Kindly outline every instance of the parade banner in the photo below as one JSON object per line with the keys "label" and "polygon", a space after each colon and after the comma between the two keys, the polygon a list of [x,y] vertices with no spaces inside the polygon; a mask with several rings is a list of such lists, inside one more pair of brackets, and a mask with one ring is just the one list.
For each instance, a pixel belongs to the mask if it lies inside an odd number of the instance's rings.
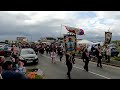
{"label": "parade banner", "polygon": [[71,55],[75,54],[76,50],[76,35],[72,35],[66,34],[64,36],[64,41],[66,54]]}
{"label": "parade banner", "polygon": [[84,35],[84,30],[82,29],[72,27],[66,26],[65,27],[68,31],[78,35]]}
{"label": "parade banner", "polygon": [[110,32],[105,32],[105,44],[110,44],[112,36],[112,33]]}

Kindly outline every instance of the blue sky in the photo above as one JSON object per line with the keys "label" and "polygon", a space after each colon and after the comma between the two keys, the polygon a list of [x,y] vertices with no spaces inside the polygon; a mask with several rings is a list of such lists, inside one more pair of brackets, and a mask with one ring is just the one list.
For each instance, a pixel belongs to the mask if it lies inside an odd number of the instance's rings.
{"label": "blue sky", "polygon": [[88,11],[90,12],[78,12],[76,16],[78,19],[81,18],[95,18],[96,17],[96,13],[92,12]]}
{"label": "blue sky", "polygon": [[[97,40],[104,40],[104,32],[109,30],[108,29],[110,28],[110,30],[113,34],[113,39],[119,39],[120,33],[119,34],[120,28],[120,11],[116,11],[112,12],[108,11],[1,11],[0,14],[0,40],[11,39],[15,40],[17,36],[26,36],[27,34],[28,39],[30,39],[32,35],[33,40],[37,40],[43,37],[49,36],[54,37],[60,36],[61,24],[74,27],[80,28],[84,29],[86,35],[84,36],[79,36],[79,38],[89,39],[92,40],[96,39]],[[67,33],[67,31],[63,25],[61,33],[63,34]]]}

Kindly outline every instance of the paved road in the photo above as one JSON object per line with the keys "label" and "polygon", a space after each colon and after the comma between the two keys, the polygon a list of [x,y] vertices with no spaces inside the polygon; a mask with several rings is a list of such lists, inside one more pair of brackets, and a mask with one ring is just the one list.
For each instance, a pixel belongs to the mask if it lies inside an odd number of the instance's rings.
{"label": "paved road", "polygon": [[[72,79],[120,79],[120,68],[112,66],[107,65],[103,65],[103,68],[102,69],[96,66],[96,63],[92,62],[89,63],[89,72],[87,72],[83,69],[84,63],[83,64],[82,60],[78,59],[76,59],[76,64],[73,65],[73,68],[71,74]],[[38,55],[39,57],[39,63],[38,65],[28,66],[26,67],[29,68],[40,68],[44,73],[48,80],[49,79],[68,79],[67,74],[66,76],[67,68],[65,64],[65,57],[63,57],[63,61],[61,62],[59,61],[59,57],[56,58],[56,64],[52,64],[51,61],[51,59],[49,55],[45,55],[45,54],[43,55]]]}
{"label": "paved road", "polygon": [[[98,67],[97,66],[95,62],[90,62],[89,65],[89,72],[86,72],[83,68],[84,64],[81,59],[76,59],[76,64],[73,65],[73,68],[71,74],[72,79],[120,79],[120,68],[118,67],[111,66],[107,65],[103,65],[103,68],[102,69]],[[48,80],[49,79],[68,79],[67,74],[66,76],[67,68],[65,62],[65,58],[64,56],[62,62],[59,61],[59,57],[56,58],[56,64],[51,63],[51,59],[49,55],[43,54],[45,55],[38,55],[39,59],[39,61],[38,65],[26,66],[26,68],[40,68],[44,73]],[[8,58],[7,59],[8,61]]]}

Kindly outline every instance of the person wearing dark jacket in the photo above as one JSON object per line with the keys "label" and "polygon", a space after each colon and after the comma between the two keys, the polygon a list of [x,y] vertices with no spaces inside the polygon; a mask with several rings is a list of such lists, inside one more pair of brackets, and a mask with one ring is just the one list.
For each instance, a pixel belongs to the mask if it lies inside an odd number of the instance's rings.
{"label": "person wearing dark jacket", "polygon": [[35,46],[34,50],[37,55],[38,53],[38,48],[39,47]]}
{"label": "person wearing dark jacket", "polygon": [[93,56],[95,56],[95,48],[96,47],[92,46],[91,51]]}
{"label": "person wearing dark jacket", "polygon": [[82,50],[82,57],[84,63],[85,60],[85,46]]}
{"label": "person wearing dark jacket", "polygon": [[39,48],[39,54],[43,54],[41,53],[42,51],[42,45],[40,43]]}
{"label": "person wearing dark jacket", "polygon": [[10,61],[6,61],[3,65],[3,70],[2,74],[1,74],[3,79],[27,79],[27,77],[23,74],[19,72],[16,72],[12,70],[12,62]]}
{"label": "person wearing dark jacket", "polygon": [[3,79],[1,73],[2,75],[2,67],[5,61],[5,58],[4,57],[0,57],[0,79]]}
{"label": "person wearing dark jacket", "polygon": [[48,54],[49,50],[49,45],[47,45],[46,48],[46,54]]}
{"label": "person wearing dark jacket", "polygon": [[60,49],[61,49],[59,45],[57,48],[58,55],[60,55]]}
{"label": "person wearing dark jacket", "polygon": [[74,65],[75,63],[75,52],[72,56],[72,61]]}
{"label": "person wearing dark jacket", "polygon": [[89,59],[89,54],[87,49],[85,49],[84,54],[84,60],[85,58],[84,62],[85,62],[84,68],[87,72],[88,71],[88,67]]}
{"label": "person wearing dark jacket", "polygon": [[17,57],[16,61],[14,58],[11,58],[12,63],[12,67],[14,71],[19,68],[18,67],[19,58]]}
{"label": "person wearing dark jacket", "polygon": [[97,63],[97,67],[99,67],[99,64],[102,69],[102,61],[101,63],[102,59],[102,51],[100,45],[98,45],[98,48],[96,50],[96,56],[98,60]]}
{"label": "person wearing dark jacket", "polygon": [[71,59],[70,55],[66,54],[66,63],[68,70],[67,74],[69,79],[71,79],[71,77],[70,73],[72,69],[73,65],[72,67],[72,57]]}
{"label": "person wearing dark jacket", "polygon": [[62,61],[63,54],[63,50],[61,49],[60,48],[59,55],[60,57],[60,61]]}
{"label": "person wearing dark jacket", "polygon": [[15,54],[13,48],[11,50],[11,55],[10,56],[16,60],[17,58],[17,54]]}

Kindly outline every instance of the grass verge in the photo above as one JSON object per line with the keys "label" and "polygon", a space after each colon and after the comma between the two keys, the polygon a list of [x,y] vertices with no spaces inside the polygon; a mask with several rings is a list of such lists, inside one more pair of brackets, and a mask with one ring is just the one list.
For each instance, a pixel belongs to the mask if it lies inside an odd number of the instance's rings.
{"label": "grass verge", "polygon": [[111,59],[113,60],[120,61],[120,57],[112,57]]}

